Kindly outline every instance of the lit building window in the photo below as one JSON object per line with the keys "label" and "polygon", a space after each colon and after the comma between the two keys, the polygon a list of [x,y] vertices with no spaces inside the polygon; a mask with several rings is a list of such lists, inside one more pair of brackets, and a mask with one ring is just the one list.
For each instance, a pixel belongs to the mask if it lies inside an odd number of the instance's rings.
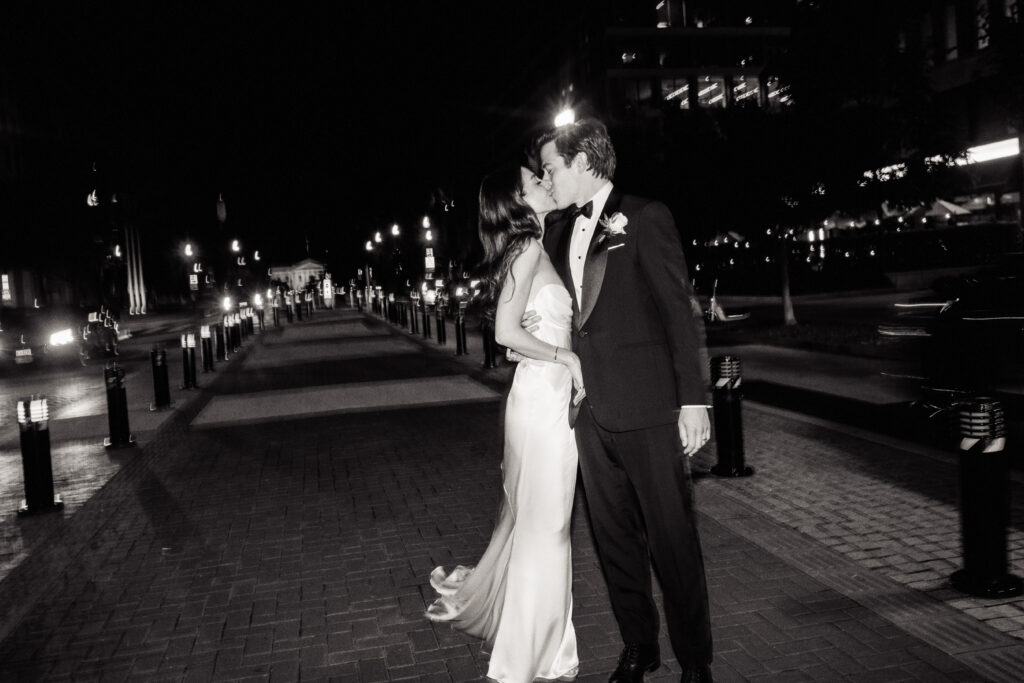
{"label": "lit building window", "polygon": [[977,0],[975,12],[975,21],[977,45],[978,50],[986,49],[989,45],[989,0]]}
{"label": "lit building window", "polygon": [[712,76],[704,76],[698,79],[698,86],[697,97],[698,105],[703,108],[722,108],[726,106],[725,97],[725,84],[723,78]]}
{"label": "lit building window", "polygon": [[792,105],[792,99],[789,86],[782,83],[778,77],[773,76],[766,79],[765,83],[765,87],[767,99],[767,106],[770,108],[784,108]]}
{"label": "lit building window", "polygon": [[662,95],[663,100],[674,108],[685,109],[690,109],[689,94],[690,88],[687,79],[665,79],[661,81]]}
{"label": "lit building window", "polygon": [[762,98],[759,79],[756,77],[738,76],[733,78],[732,85],[733,100],[737,105],[744,106],[751,106],[753,105],[762,106]]}

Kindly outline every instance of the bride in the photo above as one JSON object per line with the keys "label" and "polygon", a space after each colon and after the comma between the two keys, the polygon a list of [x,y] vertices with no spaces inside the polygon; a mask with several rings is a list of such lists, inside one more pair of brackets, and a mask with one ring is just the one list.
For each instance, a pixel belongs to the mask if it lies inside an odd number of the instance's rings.
{"label": "bride", "polygon": [[[577,447],[567,417],[572,387],[583,388],[579,359],[570,349],[572,300],[541,245],[543,217],[555,207],[547,186],[526,168],[510,167],[484,178],[479,193],[479,234],[484,250],[485,283],[484,298],[488,313],[493,313],[496,342],[517,352],[524,358],[517,367],[506,405],[502,496],[497,522],[488,546],[475,567],[458,566],[449,574],[440,566],[431,573],[431,584],[440,596],[425,613],[432,621],[449,621],[459,630],[485,640],[490,653],[488,678],[505,683],[528,683],[536,679],[575,680],[578,668],[577,646],[572,621],[570,522],[577,471]],[[540,315],[542,323],[532,334],[519,325],[524,312],[529,309]]]}

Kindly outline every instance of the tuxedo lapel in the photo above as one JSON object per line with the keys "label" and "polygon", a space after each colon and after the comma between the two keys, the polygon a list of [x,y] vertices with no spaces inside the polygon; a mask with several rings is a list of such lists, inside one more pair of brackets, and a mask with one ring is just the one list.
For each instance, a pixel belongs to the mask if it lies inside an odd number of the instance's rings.
{"label": "tuxedo lapel", "polygon": [[[598,226],[592,234],[585,262],[582,287],[584,299],[584,305],[579,311],[579,322],[577,327],[581,328],[585,323],[593,309],[600,294],[605,273],[608,256],[608,250],[600,245],[600,236],[603,228],[599,219]],[[602,217],[609,216],[618,210],[623,196],[614,187],[602,211]]]}

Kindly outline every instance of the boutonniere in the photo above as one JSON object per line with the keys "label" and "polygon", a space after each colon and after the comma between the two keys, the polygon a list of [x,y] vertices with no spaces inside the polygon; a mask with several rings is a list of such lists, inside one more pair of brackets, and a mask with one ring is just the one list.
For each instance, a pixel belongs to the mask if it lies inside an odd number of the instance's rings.
{"label": "boutonniere", "polygon": [[620,212],[616,212],[609,216],[603,216],[598,220],[603,227],[602,235],[599,239],[598,245],[602,243],[610,237],[627,234],[625,228],[628,224],[628,220],[626,216]]}

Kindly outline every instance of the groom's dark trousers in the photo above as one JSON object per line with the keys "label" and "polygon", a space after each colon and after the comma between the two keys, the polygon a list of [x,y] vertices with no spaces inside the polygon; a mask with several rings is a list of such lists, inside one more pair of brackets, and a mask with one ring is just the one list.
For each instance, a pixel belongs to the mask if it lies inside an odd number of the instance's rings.
{"label": "groom's dark trousers", "polygon": [[662,587],[667,628],[674,652],[683,665],[697,666],[711,662],[711,641],[703,558],[694,521],[688,459],[682,452],[675,423],[624,432],[608,432],[596,423],[589,403],[585,398],[575,425],[583,481],[588,510],[615,616],[624,642],[656,643],[658,639],[658,611],[652,599],[650,557]]}
{"label": "groom's dark trousers", "polygon": [[597,231],[592,235],[583,273],[583,307],[579,306],[568,261],[572,223],[550,216],[544,238],[545,247],[574,300],[573,349],[580,357],[586,394],[575,422],[581,471],[590,519],[612,606],[624,643],[656,644],[658,637],[658,613],[651,594],[651,561],[663,590],[666,625],[675,654],[683,666],[700,666],[712,660],[711,633],[703,559],[693,511],[693,495],[688,459],[682,452],[677,422],[680,406],[707,404],[707,383],[702,369],[703,347],[681,245],[671,214],[663,204],[613,191],[601,213],[608,217],[620,212],[627,220],[623,232]]}

